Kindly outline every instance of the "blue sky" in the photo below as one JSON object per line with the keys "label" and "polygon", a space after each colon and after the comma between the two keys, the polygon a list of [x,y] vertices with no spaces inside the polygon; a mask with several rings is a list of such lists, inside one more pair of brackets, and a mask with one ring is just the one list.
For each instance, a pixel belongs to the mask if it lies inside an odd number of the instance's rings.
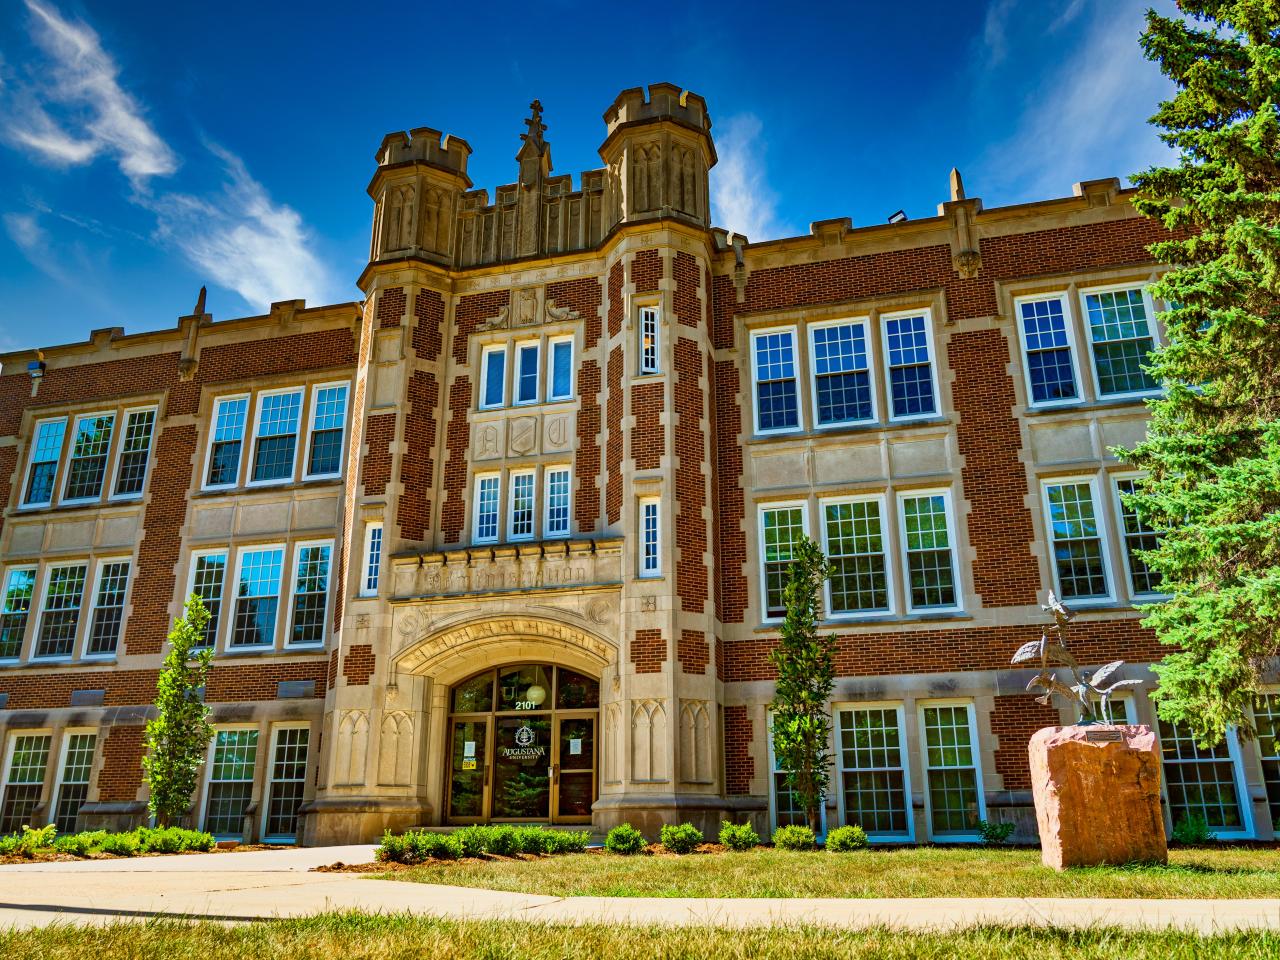
{"label": "blue sky", "polygon": [[989,206],[1068,195],[1074,181],[1132,173],[1168,156],[1145,120],[1170,88],[1136,47],[1146,3],[1127,0],[932,0],[893,4],[672,3],[661,10],[561,2],[515,4],[222,2],[202,5],[120,0],[0,0],[0,351],[83,340],[93,327],[122,326],[131,332],[172,326],[207,283],[209,308],[218,319],[263,313],[270,301],[304,296],[311,304],[359,298],[354,282],[367,256],[371,203],[364,192],[384,133],[426,125],[463,137],[474,147],[469,170],[477,187],[511,182],[528,102],[540,97],[558,174],[598,167],[603,112],[620,89],[667,80],[701,93],[709,103],[721,164],[711,172],[714,220],[755,240],[805,233],[813,220],[850,215],[855,224],[879,223],[900,208],[912,217],[932,215],[946,195],[950,167],[962,170],[968,192]]}

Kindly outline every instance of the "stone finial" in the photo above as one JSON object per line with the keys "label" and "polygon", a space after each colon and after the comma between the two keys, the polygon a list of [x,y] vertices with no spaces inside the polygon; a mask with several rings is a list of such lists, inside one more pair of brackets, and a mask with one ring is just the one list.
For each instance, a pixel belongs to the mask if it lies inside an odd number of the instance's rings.
{"label": "stone finial", "polygon": [[203,316],[205,312],[207,289],[205,286],[201,286],[196,303],[192,315],[198,317]]}
{"label": "stone finial", "polygon": [[543,146],[543,134],[547,128],[541,119],[543,109],[539,99],[534,99],[530,105],[531,116],[524,121],[529,131],[522,135],[522,140],[536,147]]}
{"label": "stone finial", "polygon": [[961,174],[957,168],[953,167],[950,172],[950,200],[953,202],[966,199],[965,192]]}

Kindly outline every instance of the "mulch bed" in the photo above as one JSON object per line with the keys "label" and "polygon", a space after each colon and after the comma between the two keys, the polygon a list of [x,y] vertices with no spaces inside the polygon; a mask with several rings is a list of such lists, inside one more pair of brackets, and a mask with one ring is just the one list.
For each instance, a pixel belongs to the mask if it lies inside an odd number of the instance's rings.
{"label": "mulch bed", "polygon": [[209,851],[188,850],[179,853],[139,852],[128,856],[124,856],[101,852],[93,852],[86,856],[80,857],[50,849],[37,851],[34,856],[10,855],[0,856],[0,865],[26,864],[56,862],[81,862],[87,860],[120,860],[164,856],[197,856],[245,852],[294,849],[293,845],[263,844],[242,844],[234,847],[216,847]]}

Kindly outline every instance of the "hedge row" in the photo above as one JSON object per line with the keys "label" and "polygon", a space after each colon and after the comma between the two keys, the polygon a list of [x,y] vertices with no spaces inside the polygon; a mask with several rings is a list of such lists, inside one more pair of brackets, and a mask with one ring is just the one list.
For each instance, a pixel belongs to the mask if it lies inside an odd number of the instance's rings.
{"label": "hedge row", "polygon": [[417,864],[431,859],[448,860],[485,855],[510,856],[518,854],[560,854],[582,852],[588,844],[589,834],[585,831],[554,830],[540,827],[489,826],[477,825],[465,827],[450,833],[437,833],[421,830],[410,831],[397,835],[386,832],[376,852],[378,861]]}
{"label": "hedge row", "polygon": [[85,857],[98,853],[120,856],[131,856],[143,853],[177,853],[189,851],[209,851],[215,846],[215,839],[211,834],[177,827],[159,828],[142,827],[128,832],[89,831],[58,836],[55,827],[51,824],[41,828],[23,827],[23,832],[0,837],[0,856],[18,855],[33,858],[42,852],[53,852]]}
{"label": "hedge row", "polygon": [[[677,825],[666,825],[661,828],[660,841],[664,848],[676,854],[692,853],[704,840],[704,835],[691,823]],[[733,851],[746,851],[760,844],[760,837],[750,824],[735,824],[724,820],[718,836],[719,843]],[[624,824],[612,829],[606,838],[605,847],[611,853],[630,855],[643,851],[647,845],[641,833],[630,825]],[[773,834],[772,841],[776,848],[786,850],[811,850],[816,848],[816,839],[811,829],[805,826],[792,825],[779,827]],[[868,839],[863,829],[857,826],[843,826],[831,830],[826,839],[825,848],[828,852],[837,853],[860,849],[868,845]]]}

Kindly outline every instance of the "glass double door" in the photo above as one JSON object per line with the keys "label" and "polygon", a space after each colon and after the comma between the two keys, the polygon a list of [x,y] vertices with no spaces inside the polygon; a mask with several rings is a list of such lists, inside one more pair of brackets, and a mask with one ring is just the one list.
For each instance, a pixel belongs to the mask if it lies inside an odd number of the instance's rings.
{"label": "glass double door", "polygon": [[596,729],[598,714],[527,713],[513,715],[452,719],[449,738],[450,756],[447,817],[450,822],[509,821],[589,822],[595,797],[597,760]]}

